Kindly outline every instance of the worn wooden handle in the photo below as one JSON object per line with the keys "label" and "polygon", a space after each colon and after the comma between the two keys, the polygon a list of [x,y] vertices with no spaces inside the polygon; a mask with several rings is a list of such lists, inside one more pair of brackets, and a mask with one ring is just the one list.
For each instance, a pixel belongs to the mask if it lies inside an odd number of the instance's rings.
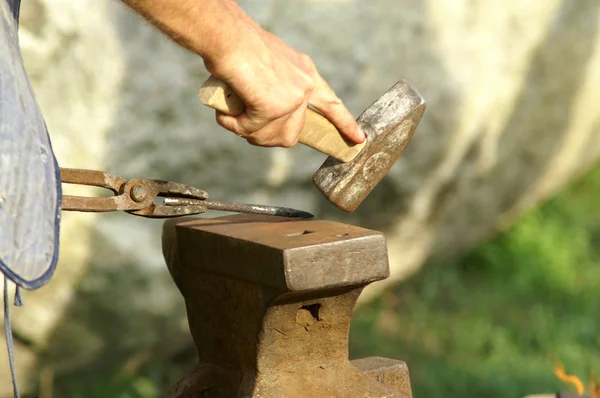
{"label": "worn wooden handle", "polygon": [[[304,127],[299,137],[299,141],[303,144],[311,147],[323,153],[331,156],[343,162],[350,162],[361,151],[366,141],[361,144],[355,144],[345,139],[333,125],[331,122],[320,114],[308,108],[306,114]],[[229,115],[237,116],[245,112],[245,105],[233,90],[224,82],[212,76],[202,86],[199,93],[200,99],[203,104]]]}

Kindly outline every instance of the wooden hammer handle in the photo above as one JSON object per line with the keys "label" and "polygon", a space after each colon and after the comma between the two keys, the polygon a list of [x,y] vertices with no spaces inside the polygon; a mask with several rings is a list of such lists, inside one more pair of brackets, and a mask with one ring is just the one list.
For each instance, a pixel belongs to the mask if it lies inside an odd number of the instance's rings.
{"label": "wooden hammer handle", "polygon": [[[317,112],[307,107],[304,127],[299,137],[299,142],[344,162],[349,162],[359,153],[366,142],[359,144],[355,144],[345,139],[334,126],[330,121]],[[224,82],[212,76],[202,85],[199,93],[200,99],[203,104],[229,115],[237,116],[245,112],[245,105],[236,93]]]}

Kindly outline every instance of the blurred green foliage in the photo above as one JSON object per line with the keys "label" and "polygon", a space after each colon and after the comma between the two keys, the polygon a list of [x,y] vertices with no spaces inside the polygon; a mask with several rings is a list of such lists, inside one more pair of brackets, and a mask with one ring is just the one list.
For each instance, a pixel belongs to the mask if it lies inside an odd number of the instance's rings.
{"label": "blurred green foliage", "polygon": [[405,360],[409,365],[414,396],[419,397],[522,397],[528,394],[573,390],[553,377],[553,368],[557,359],[563,363],[567,372],[577,374],[587,386],[591,370],[600,371],[600,168],[598,167],[553,199],[525,215],[509,230],[454,264],[429,264],[415,276],[403,282],[373,302],[357,309],[351,332],[351,351],[353,357],[379,355]]}
{"label": "blurred green foliage", "polygon": [[[504,398],[573,389],[554,378],[553,368],[557,359],[564,363],[567,373],[577,373],[586,383],[591,370],[600,371],[600,166],[573,184],[556,197],[525,215],[509,230],[473,251],[470,255],[453,264],[428,264],[417,275],[404,281],[372,302],[356,309],[351,332],[351,358],[381,355],[408,361],[414,397],[473,397]],[[125,377],[99,371],[87,378],[65,377],[57,380],[55,396],[97,398],[103,397],[136,398],[156,397],[163,388],[174,381],[164,373],[180,373],[175,364],[147,365],[137,375]]]}

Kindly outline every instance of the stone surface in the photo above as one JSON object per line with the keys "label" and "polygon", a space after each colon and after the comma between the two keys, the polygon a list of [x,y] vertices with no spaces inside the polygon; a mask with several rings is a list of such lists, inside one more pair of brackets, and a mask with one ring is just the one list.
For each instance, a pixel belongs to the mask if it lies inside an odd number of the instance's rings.
{"label": "stone surface", "polygon": [[[349,215],[333,208],[311,184],[311,176],[326,157],[307,148],[267,149],[252,147],[216,125],[212,112],[199,104],[197,91],[207,75],[200,59],[170,42],[118,2],[111,0],[24,0],[21,42],[28,71],[48,125],[60,166],[103,169],[125,177],[148,177],[175,180],[208,190],[213,199],[253,201],[302,208],[319,216],[386,232],[392,272],[390,283],[417,269],[428,257],[449,258],[464,252],[513,220],[523,210],[551,194],[597,159],[600,149],[600,115],[596,110],[600,99],[600,14],[596,0],[506,1],[422,0],[349,0],[239,1],[250,14],[293,46],[312,56],[321,72],[356,116],[398,80],[408,78],[427,100],[426,114],[401,159],[356,212]],[[46,288],[25,295],[25,307],[14,311],[15,329],[34,351],[67,343],[61,362],[81,366],[102,357],[106,345],[121,341],[130,350],[160,341],[161,333],[184,333],[161,329],[138,340],[127,334],[140,332],[124,318],[138,314],[141,322],[162,322],[184,314],[174,288],[163,278],[165,271],[160,252],[160,222],[123,215],[63,215],[61,258],[55,277]],[[99,309],[123,321],[123,337],[89,329],[90,320],[79,307],[92,290],[97,301],[87,311]],[[88,338],[81,346],[68,346],[67,332]]]}

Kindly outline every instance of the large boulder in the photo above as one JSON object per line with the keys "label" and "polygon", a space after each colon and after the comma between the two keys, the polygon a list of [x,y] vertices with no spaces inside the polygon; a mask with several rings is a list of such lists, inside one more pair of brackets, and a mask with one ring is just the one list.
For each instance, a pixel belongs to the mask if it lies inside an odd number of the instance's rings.
{"label": "large boulder", "polygon": [[[25,61],[61,166],[105,170],[125,177],[170,179],[206,189],[214,199],[247,201],[301,208],[322,217],[382,230],[387,234],[392,273],[388,281],[373,285],[374,290],[415,271],[428,257],[449,258],[460,255],[517,217],[523,210],[546,198],[593,163],[600,153],[600,33],[598,28],[600,13],[596,0],[527,2],[515,0],[463,1],[449,0],[382,0],[375,2],[352,0],[239,1],[249,14],[293,46],[311,55],[324,76],[356,116],[399,79],[409,79],[427,100],[427,111],[408,148],[389,174],[356,212],[348,215],[332,207],[311,184],[311,177],[326,156],[300,146],[288,150],[255,148],[217,126],[212,113],[198,102],[197,89],[207,77],[201,58],[182,49],[115,0],[27,0],[23,2],[21,40]],[[54,279],[44,288],[25,294],[25,308],[12,311],[21,351],[44,352],[42,366],[65,371],[99,359],[110,348],[126,352],[185,335],[185,325],[150,328],[142,325],[164,325],[165,320],[183,317],[183,304],[165,273],[160,247],[161,222],[124,215],[64,214],[60,262]],[[0,397],[9,394],[8,373],[0,373]],[[24,353],[20,374],[39,370]],[[96,190],[84,189],[77,193],[98,194]],[[97,327],[102,317],[110,324]],[[111,332],[110,321],[120,332]],[[0,355],[0,370],[6,358]]]}

